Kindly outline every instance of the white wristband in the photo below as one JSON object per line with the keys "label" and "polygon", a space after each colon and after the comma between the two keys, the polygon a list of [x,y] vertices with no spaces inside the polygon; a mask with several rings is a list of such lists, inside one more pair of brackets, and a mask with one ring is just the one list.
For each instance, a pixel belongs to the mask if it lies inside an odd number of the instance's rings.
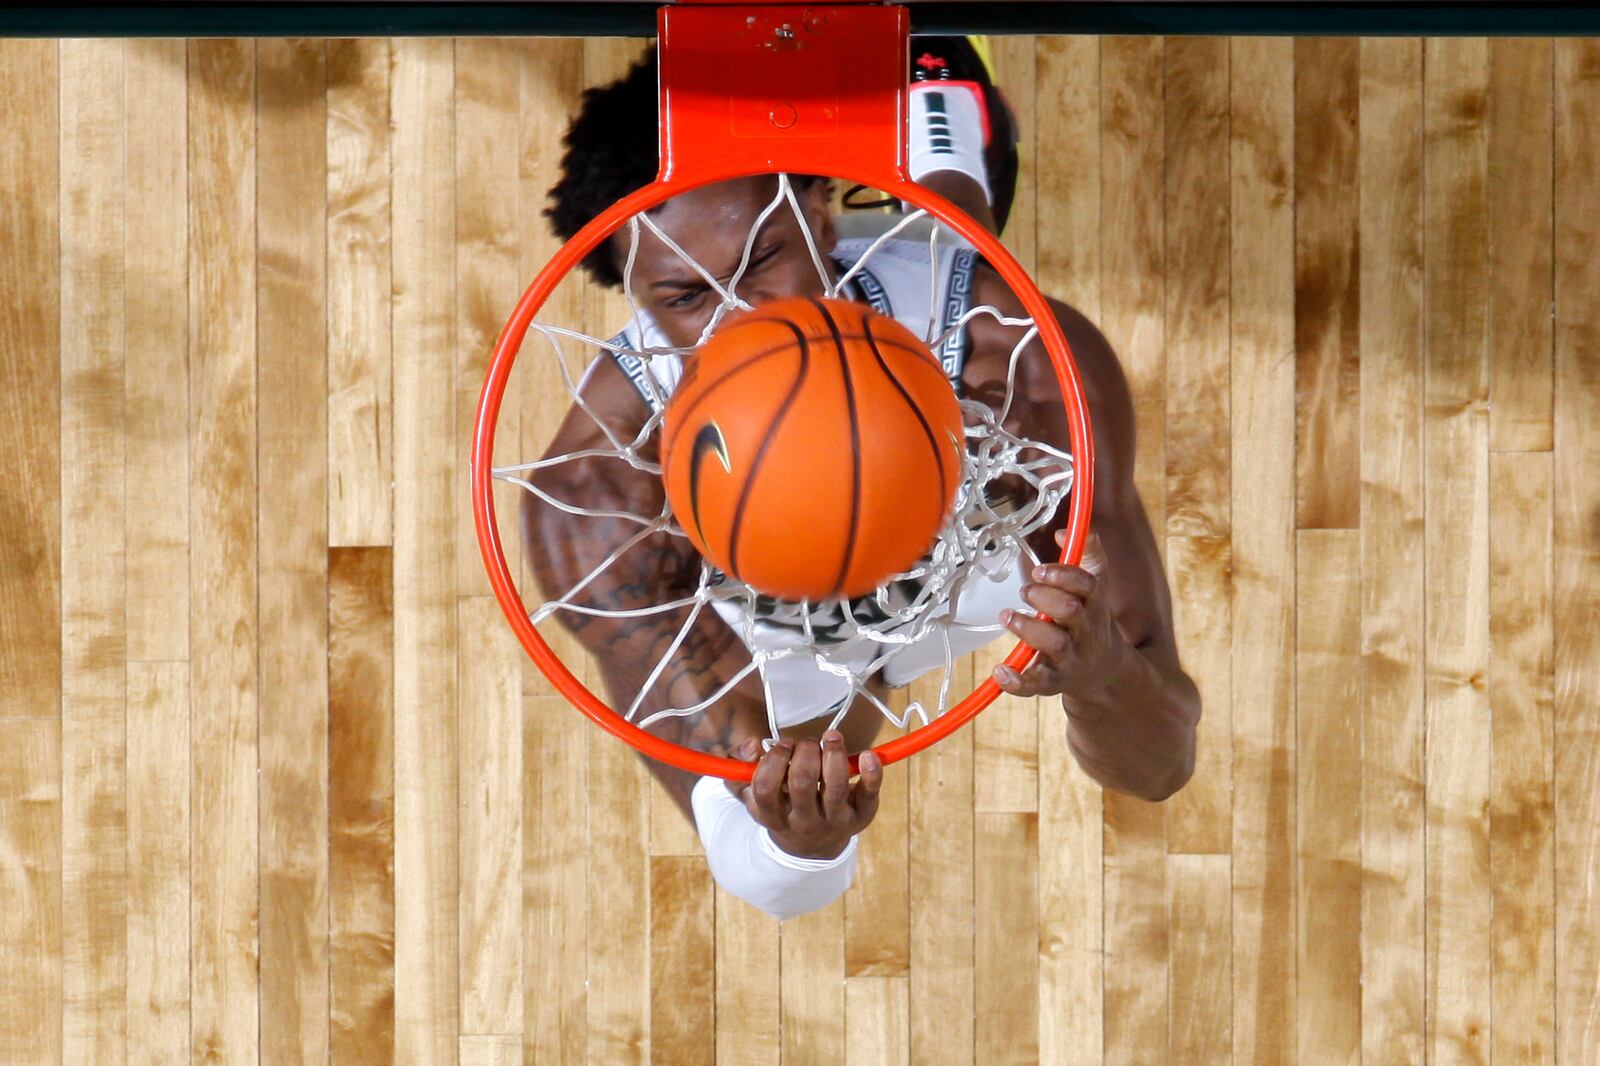
{"label": "white wristband", "polygon": [[834,859],[812,859],[786,854],[771,838],[769,831],[755,822],[742,802],[729,791],[724,780],[703,776],[691,792],[691,804],[713,877],[724,889],[781,920],[823,908],[843,894],[853,881],[857,863],[856,837],[852,837],[842,853]]}
{"label": "white wristband", "polygon": [[909,90],[909,172],[913,181],[919,181],[928,174],[940,170],[956,170],[978,182],[991,206],[993,201],[983,154],[986,135],[986,119],[981,92],[968,83],[930,81],[914,83]]}

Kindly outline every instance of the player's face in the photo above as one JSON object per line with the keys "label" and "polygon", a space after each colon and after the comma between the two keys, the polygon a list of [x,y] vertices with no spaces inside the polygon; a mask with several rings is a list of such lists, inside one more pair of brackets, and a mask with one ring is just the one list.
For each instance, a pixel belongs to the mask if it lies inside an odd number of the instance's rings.
{"label": "player's face", "polygon": [[[724,286],[733,278],[756,220],[776,193],[776,178],[762,176],[732,180],[687,192],[667,202],[651,216],[655,224]],[[674,345],[686,347],[695,343],[720,300],[706,280],[653,233],[642,227],[632,278],[633,294],[642,309],[647,310]],[[753,305],[795,296],[822,296],[823,285],[794,211],[786,202],[773,211],[758,231],[736,294]],[[795,193],[824,264],[835,242],[827,189],[821,181]],[[617,239],[619,263],[626,264],[626,236]]]}

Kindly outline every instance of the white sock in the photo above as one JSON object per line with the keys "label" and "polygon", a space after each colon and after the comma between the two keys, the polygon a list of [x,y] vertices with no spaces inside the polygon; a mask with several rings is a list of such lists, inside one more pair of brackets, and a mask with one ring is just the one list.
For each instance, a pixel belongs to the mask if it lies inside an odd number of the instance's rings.
{"label": "white sock", "polygon": [[983,156],[983,149],[988,136],[986,108],[981,91],[974,82],[928,81],[911,84],[909,93],[910,175],[913,181],[920,181],[926,174],[941,170],[960,171],[978,182],[992,207],[993,200]]}

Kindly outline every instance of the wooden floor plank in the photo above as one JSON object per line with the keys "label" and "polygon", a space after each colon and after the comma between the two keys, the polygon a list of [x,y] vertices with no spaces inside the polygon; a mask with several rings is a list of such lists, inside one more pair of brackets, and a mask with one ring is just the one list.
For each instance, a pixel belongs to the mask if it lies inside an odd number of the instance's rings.
{"label": "wooden floor plank", "polygon": [[7,1062],[43,1066],[62,1062],[63,974],[61,731],[59,720],[36,716],[0,717],[0,880],[8,905],[0,911],[0,1053]]}
{"label": "wooden floor plank", "polygon": [[650,1026],[652,1054],[656,1061],[711,1066],[716,1060],[716,1038],[705,1022],[715,1018],[715,929],[713,909],[714,882],[705,861],[700,856],[652,856],[650,860],[650,915],[651,927]]}
{"label": "wooden floor plank", "polygon": [[126,950],[125,607],[125,534],[122,498],[125,452],[123,306],[123,45],[114,41],[69,41],[61,49],[61,198],[69,208],[62,216],[61,418],[62,808],[62,909],[74,919],[65,926],[63,1047],[66,1060],[86,1063],[122,1061],[126,1056]]}
{"label": "wooden floor plank", "polygon": [[1594,694],[1600,687],[1600,621],[1593,606],[1600,601],[1600,531],[1593,518],[1600,507],[1595,471],[1600,468],[1600,433],[1592,416],[1600,397],[1600,287],[1593,265],[1600,252],[1600,193],[1593,180],[1600,157],[1600,41],[1563,40],[1556,43],[1555,309],[1556,319],[1554,529],[1556,916],[1556,1062],[1582,1062],[1600,1057],[1600,989],[1592,978],[1600,969],[1600,890],[1593,872],[1600,868],[1600,729],[1594,714]]}
{"label": "wooden floor plank", "polygon": [[1029,1063],[1039,1061],[1038,908],[1038,818],[1034,813],[983,813],[974,815],[975,1012],[974,1041],[976,1061],[987,1063]]}
{"label": "wooden floor plank", "polygon": [[[593,728],[586,731],[591,789],[588,800],[588,938],[587,1053],[591,1061],[622,1064],[648,1061],[650,1050],[648,800],[648,773],[636,751],[608,734]],[[772,966],[772,995],[776,997],[776,931],[765,948],[761,966]],[[760,1016],[776,1042],[776,1003],[771,1011]]]}
{"label": "wooden floor plank", "polygon": [[328,728],[329,1058],[334,1061],[393,1061],[395,1049],[395,861],[394,580],[391,548],[332,548],[328,561]]}
{"label": "wooden floor plank", "polygon": [[[455,104],[456,309],[455,394],[456,451],[464,456],[471,452],[475,412],[493,347],[527,280],[518,278],[518,142],[519,102],[518,54],[514,41],[489,37],[464,37],[457,41]],[[457,594],[476,597],[490,591],[478,548],[467,479],[458,479],[453,508],[457,532]],[[499,482],[494,490],[502,529],[514,529],[521,488]],[[515,404],[503,407],[498,420],[499,434],[510,443],[519,439],[521,411]]]}
{"label": "wooden floor plank", "polygon": [[395,634],[395,1048],[402,1063],[451,1063],[458,1053],[459,991],[458,763],[455,720],[457,710],[454,492],[462,474],[454,427],[455,234],[453,93],[455,62],[453,42],[434,38],[392,41],[393,346],[407,356],[394,362],[395,476],[394,516]]}
{"label": "wooden floor plank", "polygon": [[[1096,322],[1118,356],[1134,394],[1137,444],[1134,479],[1153,529],[1165,530],[1166,487],[1165,392],[1166,385],[1164,291],[1164,176],[1163,39],[1152,37],[1108,37],[1101,40],[1100,179],[1101,316]],[[1160,549],[1165,550],[1164,538],[1157,538]]]}
{"label": "wooden floor plank", "polygon": [[1297,1048],[1300,1062],[1357,1063],[1361,1057],[1361,894],[1360,807],[1351,800],[1360,795],[1360,538],[1355,530],[1303,530],[1297,536],[1296,591],[1296,837],[1299,860],[1296,867],[1297,933]]}
{"label": "wooden floor plank", "polygon": [[1487,684],[1489,662],[1488,531],[1487,292],[1488,288],[1486,96],[1488,88],[1488,42],[1468,39],[1429,39],[1424,58],[1424,344],[1425,643],[1427,722],[1428,1038],[1431,1057],[1487,1056],[1491,1001],[1490,968],[1491,893],[1488,852],[1491,739]]}
{"label": "wooden floor plank", "polygon": [[1504,36],[1490,41],[1490,84],[1488,98],[1488,215],[1491,272],[1489,318],[1490,340],[1490,448],[1497,450],[1549,450],[1552,446],[1552,318],[1547,309],[1552,304],[1553,46],[1549,39]]}
{"label": "wooden floor plank", "polygon": [[[858,837],[857,878],[845,897],[844,970],[846,977],[906,975],[910,964],[910,895],[908,866],[909,768],[902,765],[887,769],[879,795],[879,807],[872,825]],[[898,715],[904,712],[908,689],[891,691],[888,702]],[[890,722],[879,736],[879,745],[903,733]]]}
{"label": "wooden floor plank", "polygon": [[1295,152],[1294,167],[1297,395],[1297,526],[1301,528],[1354,528],[1358,523],[1358,420],[1359,242],[1358,213],[1359,41],[1350,37],[1297,38],[1295,54]]}
{"label": "wooden floor plank", "polygon": [[1233,907],[1232,1012],[1235,1062],[1286,1060],[1292,1053],[1295,1023],[1294,898],[1289,886],[1294,864],[1294,574],[1295,470],[1285,457],[1293,453],[1295,436],[1293,173],[1294,153],[1294,41],[1257,38],[1231,41],[1230,71],[1231,277],[1230,337],[1232,372],[1232,649],[1229,735],[1225,741],[1212,726],[1208,705],[1197,733],[1201,759],[1208,743],[1227,743],[1231,749]]}
{"label": "wooden floor plank", "polygon": [[1493,891],[1493,1051],[1501,1060],[1555,1063],[1555,927],[1553,749],[1552,482],[1553,465],[1548,453],[1490,455],[1490,632],[1492,648],[1489,683],[1493,733],[1490,857]]}
{"label": "wooden floor plank", "polygon": [[461,960],[461,1032],[490,1034],[521,1033],[524,995],[522,985],[522,805],[523,763],[521,677],[521,651],[497,604],[491,597],[462,597],[458,604],[459,632],[464,636],[459,649],[460,716],[459,725],[460,790],[459,837]]}
{"label": "wooden floor plank", "polygon": [[329,1056],[328,765],[328,614],[312,607],[328,602],[327,551],[328,488],[326,254],[326,59],[323,41],[272,39],[258,44],[258,342],[260,347],[258,432],[260,561],[261,937],[262,1055],[276,1061],[325,1062]]}
{"label": "wooden floor plank", "polygon": [[[909,792],[908,887],[910,902],[910,1036],[912,1059],[966,1062],[974,1057],[975,990],[974,985],[974,832],[973,733],[962,729],[920,753],[901,766],[890,766],[885,773],[906,772]],[[955,686],[965,683],[958,670]]]}
{"label": "wooden floor plank", "polygon": [[718,886],[715,896],[716,967],[715,1040],[717,1062],[749,1063],[753,1066],[774,1066],[781,1061],[781,1027],[773,1022],[780,1015],[780,941],[779,922]]}
{"label": "wooden floor plank", "polygon": [[[1039,708],[1039,1002],[1039,1050],[1041,1061],[1097,1063],[1102,1043],[1101,986],[1102,805],[1100,788],[1077,768],[1067,745],[1065,717],[1059,700],[1040,698]],[[1038,198],[1050,207],[1039,217],[1038,280],[1043,290],[1066,301],[1093,320],[1098,320],[1101,302],[1100,207],[1100,41],[1089,37],[1040,37],[1037,50],[1037,135],[1043,157],[1044,145],[1075,144],[1076,166],[1033,168]]]}
{"label": "wooden floor plank", "polygon": [[844,902],[838,900],[826,907],[788,920],[780,925],[780,1026],[782,1034],[781,1061],[786,1064],[839,1063],[845,1059],[845,1033]]}
{"label": "wooden floor plank", "polygon": [[1419,1061],[1425,1058],[1425,765],[1423,509],[1423,234],[1422,43],[1414,39],[1371,39],[1362,42],[1361,300],[1362,642],[1362,891],[1363,1055],[1367,1061]]}
{"label": "wooden floor plank", "polygon": [[388,40],[367,38],[327,41],[327,257],[329,544],[336,546],[393,544],[393,382],[390,301],[392,280],[391,213],[391,48]]}
{"label": "wooden floor plank", "polygon": [[206,40],[189,44],[189,319],[191,631],[208,637],[194,642],[191,661],[193,846],[192,851],[193,1048],[196,1055],[249,1059],[259,1054],[258,632],[257,621],[257,431],[255,46],[250,41]]}
{"label": "wooden floor plank", "polygon": [[127,1038],[128,1062],[153,1066],[190,1060],[189,873],[191,849],[190,726],[189,670],[185,663],[129,663],[127,710]]}
{"label": "wooden floor plank", "polygon": [[1165,133],[1166,381],[1166,526],[1157,535],[1226,537],[1231,525],[1229,438],[1229,153],[1229,48],[1223,37],[1173,38],[1166,47]]}
{"label": "wooden floor plank", "polygon": [[1201,692],[1202,718],[1198,731],[1195,770],[1188,784],[1165,804],[1169,853],[1226,854],[1232,842],[1232,808],[1231,769],[1233,755],[1231,722],[1233,641],[1231,536],[1169,536],[1167,551],[1175,633],[1185,671]]}
{"label": "wooden floor plank", "polygon": [[1231,941],[1231,865],[1226,855],[1174,855],[1168,859],[1172,981],[1171,1062],[1228,1062],[1232,1040],[1232,1009],[1227,997],[1218,995],[1217,976],[1229,970]]}
{"label": "wooden floor plank", "polygon": [[0,319],[0,446],[19,459],[6,506],[0,509],[0,627],[8,636],[0,645],[0,715],[36,715],[52,719],[60,713],[61,669],[61,545],[60,375],[59,348],[60,314],[58,45],[48,40],[0,41],[0,91],[13,118],[0,125],[0,242],[9,252],[0,258],[0,304],[9,309]]}
{"label": "wooden floor plank", "polygon": [[132,661],[179,661],[189,656],[189,397],[187,388],[188,260],[187,56],[180,40],[132,40],[125,43],[126,238],[122,249],[128,283],[124,295],[126,366],[126,596],[127,656]]}
{"label": "wooden floor plank", "polygon": [[910,1062],[908,1037],[908,978],[904,976],[859,976],[846,979],[846,1063],[850,1066],[904,1066]]}

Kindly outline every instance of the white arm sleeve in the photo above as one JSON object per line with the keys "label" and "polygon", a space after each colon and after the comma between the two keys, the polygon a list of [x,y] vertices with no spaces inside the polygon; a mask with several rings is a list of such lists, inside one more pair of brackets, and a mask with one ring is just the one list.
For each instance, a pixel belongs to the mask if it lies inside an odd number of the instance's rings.
{"label": "white arm sleeve", "polygon": [[766,829],[755,822],[742,802],[731,793],[723,780],[713,777],[701,777],[691,792],[691,804],[713,877],[724,889],[780,920],[821,909],[842,895],[852,884],[856,868],[857,839],[853,836],[842,853],[832,860],[818,860],[788,855],[775,844]]}

